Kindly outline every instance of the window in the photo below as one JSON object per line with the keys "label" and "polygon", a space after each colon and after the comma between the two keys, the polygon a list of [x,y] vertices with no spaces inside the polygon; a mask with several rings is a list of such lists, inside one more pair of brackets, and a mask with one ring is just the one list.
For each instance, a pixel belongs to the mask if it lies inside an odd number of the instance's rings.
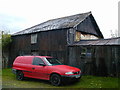
{"label": "window", "polygon": [[93,35],[87,34],[81,34],[81,40],[86,40],[93,39],[97,39],[99,38]]}
{"label": "window", "polygon": [[37,57],[36,56],[33,60],[33,65],[37,65],[44,64],[43,60]]}
{"label": "window", "polygon": [[86,58],[89,59],[92,57],[92,49],[90,48],[82,48],[81,53],[81,58],[84,59]]}
{"label": "window", "polygon": [[37,43],[37,34],[31,34],[31,44]]}

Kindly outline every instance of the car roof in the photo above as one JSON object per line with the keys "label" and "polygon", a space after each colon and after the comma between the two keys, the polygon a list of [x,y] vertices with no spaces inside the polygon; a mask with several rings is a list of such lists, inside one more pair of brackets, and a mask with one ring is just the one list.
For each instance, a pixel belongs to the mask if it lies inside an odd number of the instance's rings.
{"label": "car roof", "polygon": [[34,56],[37,57],[41,57],[39,58],[43,57],[48,58],[53,58],[50,56]]}
{"label": "car roof", "polygon": [[18,56],[21,57],[35,57],[44,58],[42,57],[49,58],[54,58],[50,56],[37,56],[33,55],[35,56],[29,55],[25,55],[27,56]]}

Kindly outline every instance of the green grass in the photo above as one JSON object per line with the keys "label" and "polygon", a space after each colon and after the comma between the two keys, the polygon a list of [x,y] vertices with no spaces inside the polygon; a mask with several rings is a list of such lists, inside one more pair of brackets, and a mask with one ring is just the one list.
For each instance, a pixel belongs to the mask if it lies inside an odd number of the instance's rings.
{"label": "green grass", "polygon": [[60,87],[53,86],[47,81],[35,79],[26,78],[25,80],[21,81],[16,80],[16,79],[15,75],[11,72],[11,69],[3,69],[2,72],[2,87],[5,88],[118,88],[118,78],[109,77],[105,77],[89,76],[82,76],[82,77],[79,82],[69,84],[62,86],[58,86]]}

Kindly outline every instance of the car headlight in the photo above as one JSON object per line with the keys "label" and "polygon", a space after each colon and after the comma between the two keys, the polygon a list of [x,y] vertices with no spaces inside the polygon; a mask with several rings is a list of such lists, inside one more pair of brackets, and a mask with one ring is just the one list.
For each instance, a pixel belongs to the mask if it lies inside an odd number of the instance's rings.
{"label": "car headlight", "polygon": [[67,74],[73,74],[73,72],[66,72],[65,74],[69,75]]}
{"label": "car headlight", "polygon": [[80,73],[81,75],[81,71],[80,69]]}

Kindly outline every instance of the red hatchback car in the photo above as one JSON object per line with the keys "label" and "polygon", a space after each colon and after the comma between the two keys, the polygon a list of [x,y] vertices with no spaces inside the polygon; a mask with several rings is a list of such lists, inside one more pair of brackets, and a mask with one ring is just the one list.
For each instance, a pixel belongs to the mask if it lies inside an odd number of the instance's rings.
{"label": "red hatchback car", "polygon": [[25,76],[26,77],[27,77],[39,79],[49,80],[51,83],[51,84],[56,86],[61,85],[62,82],[65,82],[65,79],[75,80],[79,80],[81,77],[81,70],[77,68],[61,64],[57,59],[49,56],[18,56],[15,60],[13,64],[13,68],[12,69],[13,73],[17,74],[16,75],[16,78],[19,80],[23,80]]}

